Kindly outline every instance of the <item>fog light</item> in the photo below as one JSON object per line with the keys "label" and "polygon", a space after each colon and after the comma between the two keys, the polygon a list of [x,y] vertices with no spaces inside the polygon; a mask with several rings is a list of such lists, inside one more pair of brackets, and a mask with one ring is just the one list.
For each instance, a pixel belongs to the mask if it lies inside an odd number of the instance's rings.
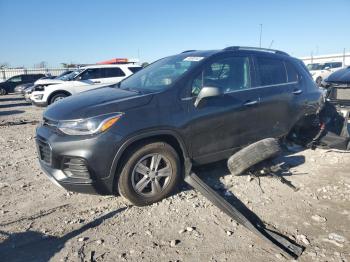
{"label": "fog light", "polygon": [[41,95],[34,95],[34,98],[38,100],[42,100],[43,96],[43,94],[39,94]]}

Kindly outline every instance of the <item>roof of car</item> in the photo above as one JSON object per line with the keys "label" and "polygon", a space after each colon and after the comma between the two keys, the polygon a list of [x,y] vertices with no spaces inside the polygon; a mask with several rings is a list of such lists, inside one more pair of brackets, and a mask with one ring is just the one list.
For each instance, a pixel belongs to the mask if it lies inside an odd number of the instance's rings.
{"label": "roof of car", "polygon": [[136,64],[108,64],[104,65],[92,65],[81,67],[81,69],[96,68],[105,68],[122,67],[141,67],[140,65]]}
{"label": "roof of car", "polygon": [[213,50],[187,50],[182,52],[182,54],[186,54],[200,56],[205,56],[207,57],[218,53],[233,52],[246,52],[258,54],[270,54],[274,55],[274,54],[278,55],[289,56],[287,53],[279,50],[264,48],[251,47],[241,46],[231,46],[223,49]]}

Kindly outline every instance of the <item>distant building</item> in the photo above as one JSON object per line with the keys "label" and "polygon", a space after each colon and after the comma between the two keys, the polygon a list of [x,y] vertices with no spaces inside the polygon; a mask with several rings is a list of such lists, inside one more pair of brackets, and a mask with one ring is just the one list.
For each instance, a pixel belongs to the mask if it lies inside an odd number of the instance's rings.
{"label": "distant building", "polygon": [[330,54],[326,55],[319,55],[315,56],[303,57],[299,58],[307,65],[309,64],[320,63],[338,62],[342,62],[343,66],[345,65],[350,66],[350,52],[345,52],[347,53]]}

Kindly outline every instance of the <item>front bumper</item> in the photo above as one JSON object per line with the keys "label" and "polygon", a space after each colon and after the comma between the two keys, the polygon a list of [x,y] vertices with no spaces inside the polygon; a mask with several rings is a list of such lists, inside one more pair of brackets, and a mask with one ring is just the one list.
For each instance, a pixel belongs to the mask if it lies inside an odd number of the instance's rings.
{"label": "front bumper", "polygon": [[93,136],[69,136],[61,134],[52,127],[41,126],[37,128],[37,135],[36,139],[40,165],[44,172],[49,176],[50,180],[69,191],[92,194],[113,194],[115,190],[114,183],[115,174],[112,173],[112,163],[120,144],[121,137],[114,133],[109,131]]}
{"label": "front bumper", "polygon": [[44,107],[48,106],[48,103],[45,101],[41,101],[39,102],[29,99],[29,101],[25,100],[28,102],[30,102],[34,105],[40,107]]}
{"label": "front bumper", "polygon": [[35,91],[30,94],[30,99],[33,105],[39,106],[40,107],[44,107],[48,105],[48,104],[45,98],[45,93],[41,91]]}

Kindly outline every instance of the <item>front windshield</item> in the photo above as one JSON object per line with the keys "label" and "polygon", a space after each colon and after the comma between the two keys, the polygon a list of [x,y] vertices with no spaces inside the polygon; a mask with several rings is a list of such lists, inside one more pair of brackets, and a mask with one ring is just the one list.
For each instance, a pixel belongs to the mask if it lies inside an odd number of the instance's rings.
{"label": "front windshield", "polygon": [[181,54],[174,56],[168,57],[161,59],[132,75],[128,78],[121,82],[119,86],[122,89],[126,89],[133,90],[137,91],[156,92],[163,90],[170,86],[185,73],[191,68],[200,62],[204,57],[202,56],[191,56],[188,54]]}
{"label": "front windshield", "polygon": [[80,69],[78,70],[76,70],[68,74],[66,74],[62,76],[57,77],[58,80],[68,81],[73,79],[84,70]]}

